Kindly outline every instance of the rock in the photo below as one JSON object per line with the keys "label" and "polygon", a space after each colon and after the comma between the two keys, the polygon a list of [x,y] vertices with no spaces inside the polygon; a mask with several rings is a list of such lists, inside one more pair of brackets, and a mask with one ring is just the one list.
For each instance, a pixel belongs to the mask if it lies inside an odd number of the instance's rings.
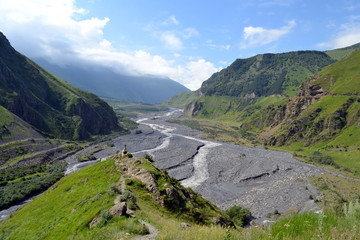
{"label": "rock", "polygon": [[186,223],[183,222],[179,224],[179,229],[184,230],[190,230],[191,227],[192,226]]}
{"label": "rock", "polygon": [[165,191],[166,191],[167,201],[165,201],[165,204],[167,208],[172,209],[178,209],[180,207],[181,203],[183,200],[177,191],[172,188],[166,188]]}
{"label": "rock", "polygon": [[116,217],[122,216],[126,215],[127,209],[127,207],[126,202],[122,202],[118,203],[109,209],[109,214]]}
{"label": "rock", "polygon": [[186,107],[184,111],[185,114],[188,115],[195,116],[197,111],[200,111],[203,107],[203,103],[195,101],[196,102],[192,102],[188,105]]}
{"label": "rock", "polygon": [[91,228],[94,227],[101,222],[103,218],[100,216],[99,217],[95,217],[89,224],[90,229]]}

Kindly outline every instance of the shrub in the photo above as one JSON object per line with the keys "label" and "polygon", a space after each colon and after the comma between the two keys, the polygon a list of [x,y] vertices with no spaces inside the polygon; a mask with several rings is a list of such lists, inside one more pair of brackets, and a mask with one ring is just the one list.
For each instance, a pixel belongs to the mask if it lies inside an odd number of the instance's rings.
{"label": "shrub", "polygon": [[117,184],[112,184],[110,187],[111,192],[115,193],[116,194],[121,194],[121,190]]}
{"label": "shrub", "polygon": [[250,222],[251,218],[251,213],[249,210],[249,209],[241,207],[241,206],[234,205],[225,211],[225,212],[232,220],[235,224],[242,227]]}
{"label": "shrub", "polygon": [[147,154],[143,157],[146,159],[151,162],[153,162],[154,161],[152,156],[148,154]]}
{"label": "shrub", "polygon": [[315,152],[314,151],[310,157],[310,160],[316,163],[324,164],[326,165],[330,165],[338,168],[339,166],[334,162],[332,157],[324,154],[320,152],[316,151]]}
{"label": "shrub", "polygon": [[122,194],[120,198],[120,202],[121,200],[122,202],[124,201],[128,202],[127,201],[135,203],[136,201],[135,195],[130,191],[129,190],[125,190]]}

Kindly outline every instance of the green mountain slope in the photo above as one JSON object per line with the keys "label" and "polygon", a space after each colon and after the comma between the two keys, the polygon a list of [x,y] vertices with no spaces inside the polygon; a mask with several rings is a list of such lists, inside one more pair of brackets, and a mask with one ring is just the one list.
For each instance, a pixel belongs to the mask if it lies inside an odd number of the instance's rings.
{"label": "green mountain slope", "polygon": [[105,133],[118,128],[117,120],[114,112],[106,103],[94,95],[76,88],[46,71],[13,49],[4,35],[0,32],[0,105],[4,107],[33,126],[43,134],[53,137],[69,139],[85,139],[90,137],[91,135]]}
{"label": "green mountain slope", "polygon": [[313,151],[319,151],[327,155],[332,156],[337,164],[360,174],[360,94],[360,70],[358,66],[360,65],[360,51],[356,51],[347,58],[331,65],[320,72],[308,81],[300,88],[298,96],[289,100],[286,105],[277,110],[276,114],[277,118],[273,118],[271,123],[260,136],[263,142],[269,145],[284,146],[290,149],[297,149],[305,147]]}
{"label": "green mountain slope", "polygon": [[324,67],[334,62],[327,54],[317,51],[299,51],[279,54],[264,54],[246,59],[238,59],[228,67],[219,72],[214,74],[206,81],[202,85],[201,92],[208,96],[212,95],[223,96],[233,96],[251,98],[276,94],[288,96],[294,96],[298,87],[308,78],[316,72],[320,70]]}
{"label": "green mountain slope", "polygon": [[347,140],[337,147],[347,148],[354,150],[360,148],[360,100],[359,96],[360,90],[360,67],[360,51],[356,51],[350,57],[333,64],[317,74],[303,85],[299,90],[298,97],[290,99],[286,105],[282,108],[283,116],[271,125],[277,129],[266,143],[273,145],[282,145],[297,141],[302,141],[309,145],[318,143],[324,141],[333,141],[345,134]]}
{"label": "green mountain slope", "polygon": [[326,51],[324,52],[328,55],[335,60],[341,60],[347,57],[355,50],[359,50],[360,48],[360,43],[353,45],[348,47],[342,48]]}
{"label": "green mountain slope", "polygon": [[33,129],[30,125],[9,111],[5,108],[1,106],[0,107],[0,143],[4,143],[16,140],[20,140],[28,138],[43,138],[40,134]]}

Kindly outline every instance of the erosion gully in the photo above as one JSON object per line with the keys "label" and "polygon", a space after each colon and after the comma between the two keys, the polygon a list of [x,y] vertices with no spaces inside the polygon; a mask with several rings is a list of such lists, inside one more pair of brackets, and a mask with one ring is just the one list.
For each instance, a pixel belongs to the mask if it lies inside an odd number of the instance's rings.
{"label": "erosion gully", "polygon": [[[319,211],[319,208],[314,201],[322,196],[309,182],[308,178],[322,173],[321,169],[312,165],[297,161],[290,153],[270,150],[260,147],[242,146],[214,141],[202,138],[200,132],[187,127],[167,122],[170,119],[177,118],[183,114],[182,110],[173,109],[169,112],[158,114],[148,114],[137,120],[139,124],[138,130],[126,135],[120,136],[110,141],[113,147],[109,147],[94,154],[98,160],[78,163],[77,156],[91,150],[96,144],[64,159],[69,163],[65,175],[70,174],[99,161],[104,161],[123,149],[126,144],[126,149],[136,157],[140,157],[148,154],[153,156],[155,165],[161,169],[167,170],[170,175],[178,180],[186,187],[190,187],[222,209],[225,209],[233,205],[239,205],[249,208],[257,222],[268,222],[267,216],[275,212],[283,213],[289,211]],[[32,199],[0,212],[0,220],[4,220],[17,209]]]}

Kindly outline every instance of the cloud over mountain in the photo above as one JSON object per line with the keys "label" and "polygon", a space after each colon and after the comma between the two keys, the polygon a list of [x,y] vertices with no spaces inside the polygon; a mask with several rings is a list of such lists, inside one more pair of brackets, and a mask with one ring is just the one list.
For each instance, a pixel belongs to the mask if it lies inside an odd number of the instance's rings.
{"label": "cloud over mountain", "polygon": [[[157,75],[169,77],[192,89],[196,89],[213,73],[219,70],[212,63],[200,58],[198,60],[180,64],[171,59],[167,59],[159,55],[153,54],[146,50],[140,49],[132,51],[120,51],[114,47],[112,43],[104,37],[105,26],[112,20],[106,17],[102,18],[86,18],[87,10],[76,7],[75,0],[59,0],[55,1],[43,0],[18,0],[8,1],[0,0],[0,14],[3,18],[0,22],[0,27],[17,49],[31,58],[44,58],[55,64],[63,66],[76,64],[85,67],[100,65],[108,67],[115,71],[136,76],[141,75]],[[183,46],[182,39],[187,39],[198,34],[194,28],[187,28],[178,35],[171,32],[163,33],[160,38],[169,49],[180,50]],[[171,16],[165,21],[169,24],[177,25],[181,23],[175,17]],[[202,71],[198,72],[193,70],[194,64],[200,67]]]}

